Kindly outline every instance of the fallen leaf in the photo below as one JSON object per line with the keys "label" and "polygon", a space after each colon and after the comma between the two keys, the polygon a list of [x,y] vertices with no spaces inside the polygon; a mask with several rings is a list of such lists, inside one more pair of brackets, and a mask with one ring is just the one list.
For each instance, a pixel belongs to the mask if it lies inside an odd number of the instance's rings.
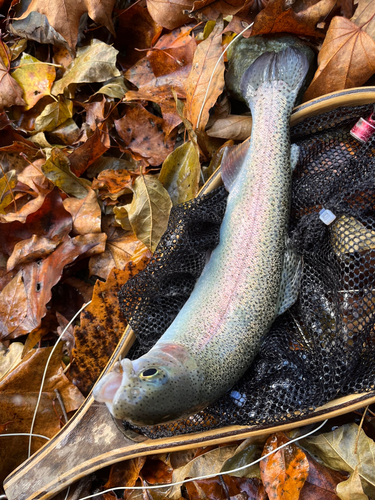
{"label": "fallen leaf", "polygon": [[[144,54],[143,50],[147,49],[153,45],[154,41],[162,33],[162,27],[153,20],[149,13],[148,9],[136,3],[135,3],[123,11],[118,11],[118,29],[122,36],[117,38],[115,46],[120,52],[119,61],[123,70],[126,70],[134,65],[139,59],[143,58]],[[120,54],[125,52],[125,56]]]}
{"label": "fallen leaf", "polygon": [[[203,454],[192,460],[185,466],[173,471],[172,483],[178,482],[188,478],[198,477],[210,474],[215,474],[220,473],[222,466],[228,459],[232,457],[238,445],[230,445],[232,446],[227,446],[216,448]],[[181,485],[174,485],[171,489],[167,497],[176,500],[181,498]]]}
{"label": "fallen leaf", "polygon": [[364,492],[370,496],[374,496],[375,492],[375,444],[373,440],[367,437],[363,430],[358,428],[358,425],[353,423],[343,425],[331,432],[302,440],[300,444],[311,453],[321,462],[328,467],[338,470],[345,471],[351,473],[357,468]]}
{"label": "fallen leaf", "polygon": [[94,95],[99,94],[103,94],[109,97],[115,98],[122,99],[127,91],[129,90],[125,84],[124,79],[121,75],[121,77],[117,77],[110,80],[101,87]]}
{"label": "fallen leaf", "polygon": [[354,15],[351,19],[351,21],[364,31],[375,41],[375,23],[374,19],[375,11],[375,4],[374,0],[359,0],[356,2],[357,6]]}
{"label": "fallen leaf", "polygon": [[363,490],[360,477],[358,472],[358,468],[355,468],[354,472],[350,476],[347,480],[342,482],[338,484],[336,489],[338,497],[342,500],[368,500],[368,496],[363,492]]}
{"label": "fallen leaf", "polygon": [[324,20],[331,11],[335,5],[336,0],[320,0],[307,3],[307,7],[301,2],[292,5],[285,0],[276,0],[268,3],[264,9],[259,12],[255,19],[251,34],[251,36],[272,33],[290,33],[296,35],[324,38],[324,33],[316,28],[318,23]]}
{"label": "fallen leaf", "polygon": [[45,176],[58,187],[68,194],[76,197],[80,199],[84,198],[88,195],[88,190],[91,184],[88,180],[77,177],[70,169],[70,165],[68,159],[61,150],[57,148],[53,148],[51,152],[50,156],[41,168]]}
{"label": "fallen leaf", "polygon": [[5,213],[5,210],[12,201],[14,202],[14,192],[12,195],[12,191],[16,186],[18,181],[17,176],[15,170],[10,170],[3,175],[0,179],[0,213]]}
{"label": "fallen leaf", "polygon": [[243,141],[247,139],[251,134],[252,120],[251,116],[241,115],[229,115],[225,118],[219,119],[215,121],[211,127],[206,130],[207,135],[211,137]]}
{"label": "fallen leaf", "polygon": [[173,469],[160,459],[154,458],[147,458],[140,472],[140,476],[149,484],[155,485],[156,484],[170,483],[172,479]]}
{"label": "fallen leaf", "polygon": [[43,63],[29,54],[23,53],[17,69],[12,73],[12,77],[16,80],[22,89],[25,102],[25,110],[32,108],[40,99],[46,95],[49,95],[56,75],[55,67],[47,63]]}
{"label": "fallen leaf", "polygon": [[[104,486],[105,489],[113,488],[123,486],[128,487],[135,486],[137,481],[139,477],[140,470],[141,470],[146,460],[146,457],[139,457],[120,462],[112,465],[107,483]],[[128,499],[131,494],[131,491],[127,491],[125,490],[123,498]],[[113,500],[112,496],[107,494],[103,494],[105,500]]]}
{"label": "fallen leaf", "polygon": [[150,14],[156,23],[170,30],[181,26],[190,20],[188,14],[185,12],[190,10],[195,0],[168,0],[167,2],[164,0],[147,0],[147,7]]}
{"label": "fallen leaf", "polygon": [[50,132],[54,130],[61,125],[67,120],[73,116],[73,104],[71,100],[66,100],[61,96],[60,99],[52,103],[47,105],[42,112],[36,119],[34,128],[36,132]]}
{"label": "fallen leaf", "polygon": [[167,138],[163,132],[164,120],[150,113],[140,104],[134,103],[128,107],[124,116],[118,120],[115,120],[115,126],[118,133],[125,144],[125,148],[135,154],[145,159],[151,165],[160,165],[173,149],[175,137],[173,133]]}
{"label": "fallen leaf", "polygon": [[241,478],[224,475],[218,477],[190,482],[185,485],[188,494],[189,500],[201,500],[203,497],[211,500],[221,500],[225,498],[228,500],[238,500],[242,499],[251,500],[264,500],[268,499],[260,480],[256,478]]}
{"label": "fallen leaf", "polygon": [[101,254],[90,259],[89,265],[90,275],[98,276],[106,280],[113,268],[124,269],[127,264],[132,262],[137,264],[145,259],[150,259],[152,254],[144,244],[135,236],[133,232],[126,232],[121,229],[122,233],[118,236],[118,231],[113,235],[109,235],[107,241],[105,251]]}
{"label": "fallen leaf", "polygon": [[[0,381],[0,423],[12,419],[11,423],[7,427],[7,433],[29,432],[43,373],[47,360],[52,348],[48,347],[30,351],[21,362],[6,376]],[[54,390],[58,390],[62,398],[66,411],[70,412],[76,410],[84,400],[83,396],[75,386],[71,384],[64,374],[61,362],[61,344],[55,351],[49,364],[34,428],[34,433],[43,435],[52,438],[60,429],[60,421],[59,416],[63,415]],[[8,437],[2,435],[0,450],[0,482],[12,471],[27,458],[28,442],[28,436]],[[47,442],[43,439],[37,438],[32,438],[32,454]]]}
{"label": "fallen leaf", "polygon": [[128,213],[130,223],[137,238],[142,241],[153,253],[161,237],[164,233],[168,224],[169,214],[172,207],[172,202],[168,193],[159,180],[152,176],[148,175],[141,175],[136,179],[132,188],[134,194],[131,204],[124,206]]}
{"label": "fallen leaf", "polygon": [[118,52],[115,48],[97,39],[92,39],[89,46],[78,48],[77,55],[72,64],[61,79],[54,83],[51,92],[54,95],[63,94],[66,87],[73,83],[94,83],[107,81],[110,77],[120,77],[121,75],[116,66],[116,59]]}
{"label": "fallen leaf", "polygon": [[91,233],[101,233],[101,211],[96,194],[93,190],[89,188],[86,197],[82,199],[73,198],[67,198],[63,201],[64,207],[72,216],[73,228],[73,234],[75,235],[79,234],[83,235]]}
{"label": "fallen leaf", "polygon": [[[302,488],[308,476],[309,466],[306,456],[302,450],[293,443],[267,457],[260,462],[261,479],[270,500],[298,500]],[[263,455],[267,454],[281,445],[290,441],[283,433],[276,433],[269,437],[264,447]]]}
{"label": "fallen leaf", "polygon": [[133,178],[129,171],[124,169],[115,170],[107,169],[99,173],[97,179],[93,179],[92,188],[98,190],[100,199],[109,198],[112,200],[117,200],[121,195],[133,193],[131,187],[133,182]]}
{"label": "fallen leaf", "polygon": [[17,19],[21,20],[26,18],[35,11],[46,16],[50,24],[67,42],[70,48],[74,51],[77,42],[79,23],[82,15],[87,12],[91,19],[100,25],[103,24],[110,31],[114,34],[111,15],[115,0],[108,0],[105,2],[98,2],[94,0],[86,0],[79,2],[72,0],[56,0],[53,4],[48,0],[32,0],[28,6],[27,10]]}
{"label": "fallen leaf", "polygon": [[339,498],[336,494],[336,486],[347,479],[347,473],[339,472],[324,466],[315,460],[307,453],[305,454],[309,464],[309,473],[300,495],[299,500],[314,500],[317,498],[324,500],[339,500]]}
{"label": "fallen leaf", "polygon": [[80,176],[86,171],[88,167],[104,154],[110,148],[110,141],[108,132],[105,124],[102,124],[95,128],[94,134],[90,136],[84,144],[76,148],[69,156],[70,169],[75,175]]}
{"label": "fallen leaf", "polygon": [[24,265],[38,259],[44,258],[53,252],[60,241],[54,241],[46,237],[33,234],[31,238],[27,239],[23,239],[16,244],[7,262],[7,271],[11,271],[17,266]]}
{"label": "fallen leaf", "polygon": [[191,71],[186,82],[186,102],[184,110],[186,118],[192,123],[194,129],[204,130],[209,118],[209,111],[214,104],[224,88],[224,62],[220,57],[222,54],[222,34],[224,25],[222,19],[217,21],[214,29],[207,39],[200,43],[195,52]]}
{"label": "fallen leaf", "polygon": [[60,280],[64,266],[74,261],[78,256],[83,254],[93,247],[95,243],[86,242],[81,235],[75,238],[66,237],[63,243],[51,254],[43,260],[26,264],[3,290],[0,294],[0,333],[1,338],[11,339],[30,332],[39,326],[47,311],[46,306],[51,298],[51,288]]}
{"label": "fallen leaf", "polygon": [[225,0],[198,0],[194,2],[194,4],[190,15],[200,20],[216,20],[220,15],[220,14],[224,17],[228,16],[232,16],[236,14],[241,10],[245,8],[251,4],[251,0],[232,0],[230,3]]}
{"label": "fallen leaf", "polygon": [[[146,257],[137,263],[129,262],[123,270],[113,269],[105,283],[97,281],[94,288],[91,304],[80,315],[80,326],[75,327],[74,333],[75,337],[75,347],[73,351],[74,361],[70,367],[69,376],[73,382],[84,394],[88,393],[106,365],[125,329],[126,323],[120,310],[117,294],[123,284],[145,267],[150,258]],[[111,331],[111,335],[106,334]]]}
{"label": "fallen leaf", "polygon": [[159,175],[159,180],[168,192],[174,206],[196,197],[199,189],[199,185],[201,169],[199,159],[199,153],[196,146],[190,140],[173,151],[165,160]]}
{"label": "fallen leaf", "polygon": [[74,120],[69,118],[65,121],[60,125],[59,125],[54,129],[48,133],[48,137],[52,144],[72,145],[77,142],[81,134],[81,132]]}
{"label": "fallen leaf", "polygon": [[318,56],[318,68],[313,79],[304,96],[304,100],[309,100],[324,94],[343,89],[362,85],[375,71],[375,43],[367,33],[355,24],[347,19],[335,16],[332,20],[325,39]]}
{"label": "fallen leaf", "polygon": [[5,108],[13,107],[11,106],[15,105],[22,106],[26,104],[23,98],[23,90],[16,81],[10,74],[2,59],[0,57],[0,112]]}
{"label": "fallen leaf", "polygon": [[10,344],[9,348],[5,348],[4,346],[0,346],[0,381],[21,362],[21,359],[24,346],[21,342],[14,342]]}

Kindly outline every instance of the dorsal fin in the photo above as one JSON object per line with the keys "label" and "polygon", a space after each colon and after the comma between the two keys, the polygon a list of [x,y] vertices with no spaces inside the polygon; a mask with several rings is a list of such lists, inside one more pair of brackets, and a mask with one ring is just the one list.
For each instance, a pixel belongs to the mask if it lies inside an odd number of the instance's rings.
{"label": "dorsal fin", "polygon": [[226,189],[230,192],[235,181],[240,171],[250,147],[250,137],[242,143],[236,146],[231,146],[227,147],[223,155],[221,166],[221,176]]}

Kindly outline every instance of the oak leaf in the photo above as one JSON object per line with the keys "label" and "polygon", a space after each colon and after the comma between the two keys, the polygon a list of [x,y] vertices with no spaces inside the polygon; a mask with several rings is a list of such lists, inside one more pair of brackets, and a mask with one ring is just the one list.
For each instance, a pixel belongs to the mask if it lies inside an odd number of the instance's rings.
{"label": "oak leaf", "polygon": [[29,54],[23,53],[18,67],[12,74],[12,76],[18,83],[22,89],[25,102],[25,110],[32,108],[40,99],[46,95],[49,95],[57,72],[53,66],[42,62]]}
{"label": "oak leaf", "polygon": [[359,86],[366,82],[371,75],[375,73],[375,43],[371,37],[363,30],[351,21],[343,17],[336,17],[332,19],[325,39],[318,56],[318,68],[313,79],[304,96],[304,100],[309,100],[324,94],[343,89]]}
{"label": "oak leaf", "polygon": [[[270,500],[298,500],[302,488],[308,476],[309,468],[309,464],[304,452],[293,443],[292,443],[261,461],[260,465],[261,477],[264,486]],[[285,434],[279,433],[271,435],[264,446],[263,455],[264,455],[274,450],[279,446],[289,441]]]}
{"label": "oak leaf", "polygon": [[324,20],[336,4],[336,0],[320,0],[307,3],[306,9],[303,1],[297,2],[292,5],[286,0],[275,0],[268,3],[264,9],[259,12],[255,19],[251,34],[251,36],[272,33],[290,33],[296,35],[324,38],[324,33],[316,28],[318,23]]}
{"label": "oak leaf", "polygon": [[48,0],[32,0],[28,6],[27,10],[17,19],[21,20],[26,18],[34,11],[38,12],[46,16],[50,24],[67,42],[70,48],[74,51],[77,42],[79,23],[82,15],[87,12],[91,19],[100,25],[106,26],[109,31],[114,34],[114,29],[112,23],[111,14],[116,0],[108,0],[104,1],[96,0],[83,0],[78,2],[75,0],[57,0],[52,3]]}
{"label": "oak leaf", "polygon": [[107,81],[110,77],[120,77],[121,75],[116,66],[116,59],[118,52],[115,48],[97,39],[93,39],[88,46],[77,49],[77,55],[72,64],[67,70],[61,79],[54,83],[51,92],[54,95],[63,94],[66,87],[73,83],[94,83]]}
{"label": "oak leaf", "polygon": [[[204,130],[209,117],[209,111],[216,101],[218,97],[222,92],[224,87],[224,62],[220,57],[222,54],[222,34],[224,25],[223,20],[218,19],[212,32],[207,39],[200,43],[194,55],[191,71],[186,82],[186,102],[184,110],[186,118],[192,123],[194,129]],[[219,64],[216,63],[220,60]]]}
{"label": "oak leaf", "polygon": [[135,181],[132,187],[133,193],[133,199],[131,204],[124,206],[128,213],[130,223],[137,238],[142,241],[153,253],[161,237],[164,233],[168,224],[169,214],[172,207],[172,202],[168,193],[159,180],[152,176],[148,175],[140,175]]}

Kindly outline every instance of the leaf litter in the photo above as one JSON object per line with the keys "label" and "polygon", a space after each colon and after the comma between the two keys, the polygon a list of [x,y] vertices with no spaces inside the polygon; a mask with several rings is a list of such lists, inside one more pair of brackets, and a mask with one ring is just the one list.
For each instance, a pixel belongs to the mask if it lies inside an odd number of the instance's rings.
{"label": "leaf litter", "polygon": [[[64,412],[71,416],[87,394],[107,362],[126,326],[116,301],[119,288],[147,264],[167,224],[170,207],[195,197],[203,182],[219,164],[225,144],[246,139],[251,130],[251,119],[225,93],[223,50],[234,36],[254,21],[254,27],[243,35],[287,33],[307,38],[318,53],[318,67],[304,100],[370,82],[375,70],[375,0],[344,1],[310,0],[257,2],[209,0],[148,1],[125,6],[123,2],[116,2],[23,0],[17,5],[1,2],[0,79],[0,225],[0,440],[0,475],[2,479],[27,457],[27,439],[4,434],[29,432],[45,362],[60,333],[84,302],[93,300],[61,340],[48,368],[34,431],[51,438],[64,424]],[[238,443],[128,460],[110,467],[105,478],[95,473],[76,489],[88,493],[99,480],[102,488],[156,485],[217,472],[217,477],[192,481],[184,487],[163,487],[148,494],[154,498],[225,499],[362,499],[375,497],[374,440],[357,425],[358,417],[353,414],[337,427],[327,425],[324,433],[289,446],[290,435],[278,433]],[[250,463],[282,443],[288,446],[254,466],[230,476],[225,472]],[[122,498],[144,497],[137,491],[124,491]],[[45,441],[33,437],[31,451],[36,451]],[[53,390],[59,390],[64,410]],[[113,500],[113,494],[105,493],[104,498]]]}

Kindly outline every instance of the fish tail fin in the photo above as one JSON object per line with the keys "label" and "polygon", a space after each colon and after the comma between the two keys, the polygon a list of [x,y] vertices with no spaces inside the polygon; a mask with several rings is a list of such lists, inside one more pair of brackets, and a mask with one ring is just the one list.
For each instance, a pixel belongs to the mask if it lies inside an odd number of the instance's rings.
{"label": "fish tail fin", "polygon": [[309,67],[309,63],[307,57],[300,51],[292,47],[288,47],[282,51],[276,53],[272,52],[267,52],[263,54],[254,61],[245,72],[241,81],[241,91],[249,105],[258,89],[264,85],[268,86],[273,82],[281,82],[282,86],[289,95],[291,102],[293,99],[293,104],[298,92],[302,85]]}

